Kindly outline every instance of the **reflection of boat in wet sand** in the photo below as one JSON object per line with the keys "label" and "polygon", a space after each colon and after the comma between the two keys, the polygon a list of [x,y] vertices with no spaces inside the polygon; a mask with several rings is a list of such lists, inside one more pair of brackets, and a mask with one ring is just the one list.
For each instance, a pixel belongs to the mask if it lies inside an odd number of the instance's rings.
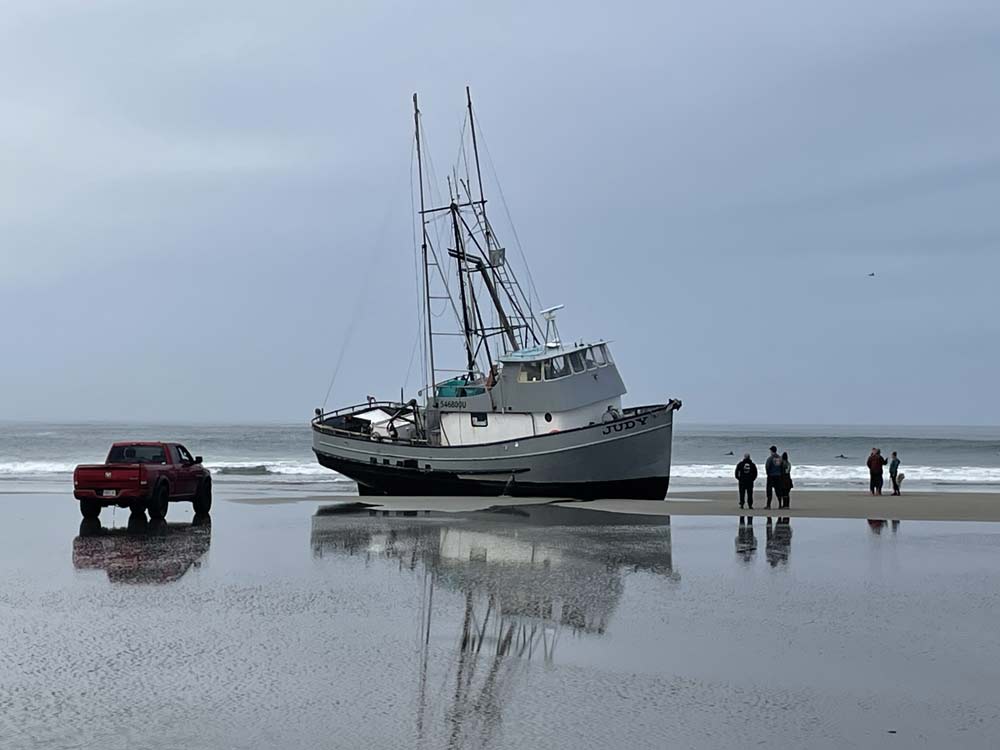
{"label": "reflection of boat in wet sand", "polygon": [[168,523],[160,519],[147,522],[144,514],[131,514],[127,527],[111,529],[101,526],[99,519],[86,519],[81,523],[79,536],[73,540],[73,565],[78,570],[96,569],[105,571],[112,582],[161,584],[178,580],[193,566],[197,567],[211,545],[211,522],[208,516],[198,517],[190,524]]}
{"label": "reflection of boat in wet sand", "polygon": [[[426,712],[443,712],[452,733],[448,746],[465,746],[461,738],[475,736],[478,743],[497,729],[514,675],[525,660],[553,661],[562,632],[567,631],[578,637],[601,637],[606,632],[630,574],[645,573],[680,580],[672,565],[670,517],[624,515],[545,505],[533,505],[409,517],[374,517],[367,514],[318,511],[312,520],[311,547],[316,558],[345,556],[398,561],[400,570],[416,574],[422,587],[421,606],[414,614],[420,631],[421,657],[417,691],[418,730],[422,735]],[[458,646],[446,664],[450,687],[445,708],[435,704],[436,692],[427,690],[429,670],[443,640]],[[461,614],[441,603],[441,589],[462,596]]]}

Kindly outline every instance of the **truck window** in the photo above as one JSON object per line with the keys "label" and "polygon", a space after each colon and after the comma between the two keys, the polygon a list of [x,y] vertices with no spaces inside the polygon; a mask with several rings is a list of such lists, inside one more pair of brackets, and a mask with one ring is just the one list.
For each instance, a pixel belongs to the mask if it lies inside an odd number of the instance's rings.
{"label": "truck window", "polygon": [[135,463],[148,464],[165,462],[166,458],[161,446],[138,445],[134,446],[113,446],[107,460],[107,464],[124,463]]}
{"label": "truck window", "polygon": [[193,463],[193,459],[190,454],[185,447],[181,445],[177,445],[176,447],[179,454],[181,463]]}

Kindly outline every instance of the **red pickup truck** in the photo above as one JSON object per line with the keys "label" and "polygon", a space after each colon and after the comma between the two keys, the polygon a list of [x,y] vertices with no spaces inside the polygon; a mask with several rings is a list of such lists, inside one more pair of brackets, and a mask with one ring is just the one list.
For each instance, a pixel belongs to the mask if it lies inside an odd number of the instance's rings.
{"label": "red pickup truck", "polygon": [[182,444],[174,443],[150,442],[119,442],[111,447],[105,465],[78,465],[74,472],[74,497],[80,501],[80,509],[84,518],[97,518],[102,508],[108,506],[129,507],[134,513],[148,511],[150,518],[163,519],[166,515],[168,506],[171,501],[191,501],[196,515],[209,513],[212,500],[211,475],[203,465],[201,456],[193,457]]}

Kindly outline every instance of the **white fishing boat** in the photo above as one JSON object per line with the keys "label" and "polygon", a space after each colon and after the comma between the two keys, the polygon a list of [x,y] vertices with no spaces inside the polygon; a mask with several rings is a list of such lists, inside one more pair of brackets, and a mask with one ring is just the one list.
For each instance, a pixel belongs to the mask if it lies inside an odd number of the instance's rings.
{"label": "white fishing boat", "polygon": [[[419,193],[422,276],[422,363],[426,386],[410,401],[371,400],[332,411],[318,410],[312,422],[314,452],[321,464],[357,481],[362,495],[499,495],[587,498],[665,498],[669,484],[673,419],[681,404],[676,398],[652,405],[630,406],[623,403],[626,388],[606,340],[563,342],[555,319],[562,305],[534,311],[541,305],[523,290],[487,215],[472,102],[466,90],[471,153],[465,177],[448,178],[449,204],[427,209],[421,117],[415,94],[413,99]],[[458,363],[446,362],[440,351],[443,341],[461,341]],[[455,327],[445,329],[440,321],[450,311]]]}

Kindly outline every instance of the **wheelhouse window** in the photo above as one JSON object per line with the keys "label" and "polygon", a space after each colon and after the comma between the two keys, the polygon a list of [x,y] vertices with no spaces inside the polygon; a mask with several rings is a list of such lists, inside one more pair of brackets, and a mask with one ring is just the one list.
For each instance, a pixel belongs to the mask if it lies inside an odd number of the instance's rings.
{"label": "wheelhouse window", "polygon": [[568,357],[570,364],[574,373],[580,373],[584,372],[585,368],[583,356],[581,352],[577,351],[569,354]]}
{"label": "wheelhouse window", "polygon": [[561,355],[552,358],[545,361],[544,366],[545,380],[553,380],[567,376],[571,373],[570,367],[566,357]]}
{"label": "wheelhouse window", "polygon": [[608,364],[605,347],[602,345],[592,347],[591,351],[593,352],[594,359],[598,367],[602,367]]}
{"label": "wheelhouse window", "polygon": [[536,362],[521,363],[517,382],[526,383],[538,382],[542,380],[541,363]]}
{"label": "wheelhouse window", "polygon": [[589,370],[596,369],[597,365],[594,359],[592,349],[588,348],[582,352],[585,365],[586,369]]}
{"label": "wheelhouse window", "polygon": [[474,427],[483,427],[488,425],[488,413],[470,413],[471,425]]}

